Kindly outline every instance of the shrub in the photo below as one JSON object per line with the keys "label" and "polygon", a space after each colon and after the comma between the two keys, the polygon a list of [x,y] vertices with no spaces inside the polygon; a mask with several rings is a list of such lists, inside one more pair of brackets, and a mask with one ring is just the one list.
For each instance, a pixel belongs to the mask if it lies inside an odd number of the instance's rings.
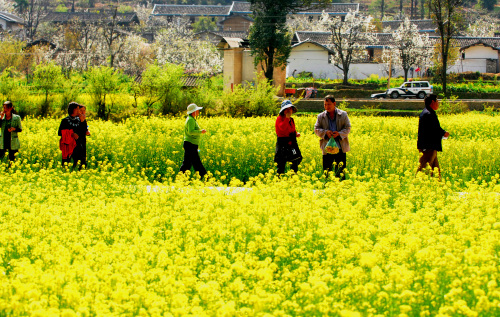
{"label": "shrub", "polygon": [[453,95],[449,97],[451,98],[445,98],[441,99],[439,106],[438,112],[440,113],[447,114],[456,114],[465,112],[469,111],[469,109],[467,105],[461,101],[457,101],[458,97]]}
{"label": "shrub", "polygon": [[106,96],[116,92],[119,87],[119,71],[118,71],[106,66],[96,66],[90,68],[87,74],[88,85],[87,90],[92,96],[93,102],[96,107],[97,116],[102,119],[108,119],[112,108],[106,106]]}
{"label": "shrub", "polygon": [[45,95],[45,99],[42,103],[40,109],[40,115],[43,116],[47,115],[50,106],[49,101],[49,94],[57,88],[59,87],[62,82],[63,77],[61,67],[53,62],[47,63],[42,63],[36,66],[33,76],[33,80],[35,87],[42,90]]}

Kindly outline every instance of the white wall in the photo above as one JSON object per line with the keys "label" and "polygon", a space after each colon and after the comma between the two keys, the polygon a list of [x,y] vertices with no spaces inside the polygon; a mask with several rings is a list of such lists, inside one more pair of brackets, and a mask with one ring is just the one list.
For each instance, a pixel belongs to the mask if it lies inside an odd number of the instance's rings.
{"label": "white wall", "polygon": [[0,18],[0,23],[1,29],[6,30],[7,22],[5,20],[1,19]]}
{"label": "white wall", "polygon": [[478,59],[476,58],[485,59],[498,59],[498,51],[490,47],[488,47],[481,45],[476,45],[478,46],[473,46],[468,48],[464,51],[466,60],[467,59]]}
{"label": "white wall", "polygon": [[[293,48],[290,56],[288,60],[286,75],[287,77],[296,76],[303,71],[312,72],[314,78],[321,79],[327,78],[332,79],[343,79],[343,72],[334,65],[328,63],[328,51],[316,45],[310,43],[306,43],[297,47]],[[386,77],[388,76],[386,64],[370,63],[362,63],[358,64],[351,64],[349,74],[349,79],[364,79],[375,73],[380,77]],[[394,77],[403,76],[401,71],[397,71],[391,75]]]}
{"label": "white wall", "polygon": [[[310,43],[306,43],[297,47],[293,48],[287,64],[286,77],[292,77],[295,69],[295,78],[301,71],[312,72],[314,78],[319,79],[329,78],[330,79],[343,79],[343,72],[332,64],[328,64],[328,51],[316,45]],[[499,58],[498,51],[481,45],[468,48],[465,52],[465,59],[461,59],[454,65],[448,69],[448,73],[458,73],[470,71],[474,72],[478,71],[483,73],[487,71],[486,59],[492,59],[496,60]],[[351,64],[349,74],[349,79],[365,79],[374,73],[380,77],[388,77],[388,70],[386,64],[370,63],[360,63],[358,64]],[[401,69],[397,69],[392,73],[392,77],[403,77],[404,73]],[[410,71],[407,76],[412,77]],[[418,76],[415,72],[413,76]]]}
{"label": "white wall", "polygon": [[453,67],[449,68],[448,73],[452,73],[450,72],[457,73],[468,72],[468,71],[485,73],[486,71],[486,59],[469,59],[465,58],[467,59],[459,60]]}

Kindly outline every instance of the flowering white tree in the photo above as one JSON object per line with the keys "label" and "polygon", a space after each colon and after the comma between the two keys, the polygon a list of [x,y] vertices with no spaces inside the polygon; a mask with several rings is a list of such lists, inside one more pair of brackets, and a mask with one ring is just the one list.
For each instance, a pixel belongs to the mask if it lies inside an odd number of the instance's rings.
{"label": "flowering white tree", "polygon": [[427,34],[420,34],[416,25],[410,22],[409,18],[405,18],[397,30],[393,31],[393,45],[388,49],[384,49],[384,60],[388,61],[388,60],[392,59],[392,65],[402,67],[406,81],[408,77],[408,72],[412,67],[425,66],[429,61],[433,53],[433,47]]}
{"label": "flowering white tree", "polygon": [[498,25],[499,21],[493,18],[486,16],[477,17],[473,23],[469,23],[466,33],[466,35],[474,37],[493,37],[495,29],[494,25]]}
{"label": "flowering white tree", "polygon": [[156,42],[154,46],[157,61],[161,65],[168,63],[184,66],[186,72],[193,73],[213,73],[220,72],[222,68],[222,60],[219,53],[214,45],[209,42],[194,39],[194,33],[184,25],[178,25],[170,22],[168,27],[159,32],[156,38]]}
{"label": "flowering white tree", "polygon": [[137,79],[141,74],[154,60],[154,52],[152,47],[147,43],[145,39],[138,35],[131,35],[126,37],[123,48],[120,54],[117,56],[115,66],[123,70],[127,74],[133,76]]}
{"label": "flowering white tree", "polygon": [[300,16],[288,15],[286,23],[288,28],[291,34],[293,34],[298,31],[302,31],[321,32],[326,31],[324,23],[319,23],[320,21],[312,19],[306,16]]}
{"label": "flowering white tree", "polygon": [[8,12],[10,13],[14,11],[14,7],[13,2],[12,2],[8,0],[0,0],[0,11]]}
{"label": "flowering white tree", "polygon": [[359,15],[353,12],[349,12],[345,17],[344,21],[339,17],[331,18],[324,12],[321,21],[327,31],[331,33],[332,38],[330,46],[335,53],[332,57],[332,63],[343,72],[343,83],[348,84],[349,69],[352,62],[358,60],[367,58],[366,45],[372,44],[378,42],[374,34],[375,28],[371,22],[372,18]]}

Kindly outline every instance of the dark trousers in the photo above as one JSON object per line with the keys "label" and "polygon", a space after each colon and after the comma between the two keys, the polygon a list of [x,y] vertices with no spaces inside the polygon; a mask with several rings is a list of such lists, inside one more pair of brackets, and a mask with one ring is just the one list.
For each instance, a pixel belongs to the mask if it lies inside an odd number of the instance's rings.
{"label": "dark trousers", "polygon": [[335,172],[335,176],[341,178],[339,179],[344,180],[345,178],[344,170],[346,166],[346,153],[345,153],[341,151],[339,153],[335,154],[329,154],[323,155],[323,170],[326,171],[333,171]]}
{"label": "dark trousers", "polygon": [[80,145],[76,147],[72,155],[73,163],[73,169],[75,169],[78,164],[79,162],[80,164],[79,170],[80,169],[85,165],[86,167],[86,149],[82,146],[84,145]]}
{"label": "dark trousers", "polygon": [[418,171],[420,171],[424,169],[428,164],[433,171],[435,167],[438,169],[438,173],[440,173],[440,168],[437,156],[437,151],[435,150],[424,150],[426,151],[419,150],[422,154],[419,160],[420,165],[419,166]]}
{"label": "dark trousers", "polygon": [[86,165],[86,150],[84,149],[78,149],[78,146],[74,151],[71,156],[66,159],[62,159],[62,166],[68,165],[68,167],[73,159],[73,168],[74,170],[77,166],[79,162],[80,164],[79,170],[80,169],[81,169],[83,165]]}
{"label": "dark trousers", "polygon": [[0,149],[0,160],[3,160],[4,156],[5,156],[5,152],[8,150],[9,152],[9,159],[10,161],[14,161],[15,159],[16,153],[18,153],[18,150],[7,149]]}
{"label": "dark trousers", "polygon": [[191,169],[192,166],[195,171],[199,171],[200,178],[203,178],[207,172],[202,163],[199,154],[198,149],[198,145],[196,145],[186,141],[184,141],[183,146],[185,152],[184,155],[184,159],[182,164],[180,168],[180,172],[184,172]]}
{"label": "dark trousers", "polygon": [[[287,162],[288,161],[278,161],[277,164],[277,173],[280,174],[284,174]],[[296,173],[297,173],[299,164],[301,163],[302,159],[302,157],[290,162],[291,164],[291,169]]]}

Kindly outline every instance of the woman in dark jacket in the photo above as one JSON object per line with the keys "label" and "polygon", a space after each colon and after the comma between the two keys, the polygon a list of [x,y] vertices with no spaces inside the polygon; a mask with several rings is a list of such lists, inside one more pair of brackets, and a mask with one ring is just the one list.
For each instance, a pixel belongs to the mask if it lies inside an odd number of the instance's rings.
{"label": "woman in dark jacket", "polygon": [[0,114],[0,159],[1,161],[4,157],[7,150],[9,154],[9,160],[14,162],[15,157],[18,152],[20,148],[20,144],[18,136],[18,133],[22,131],[21,120],[20,116],[16,115],[11,101],[5,101],[3,104],[3,110]]}
{"label": "woman in dark jacket", "polygon": [[420,156],[418,172],[425,168],[428,164],[432,169],[437,168],[440,174],[440,169],[437,156],[437,152],[442,150],[441,140],[448,137],[449,133],[444,130],[441,127],[435,111],[440,107],[436,95],[432,94],[426,97],[425,102],[425,109],[420,113],[419,124],[417,145],[418,151],[423,154]]}
{"label": "woman in dark jacket", "polygon": [[277,164],[277,173],[282,175],[285,171],[286,163],[291,161],[292,165],[291,168],[294,172],[298,172],[298,166],[302,160],[301,152],[298,146],[296,138],[301,136],[296,130],[293,118],[291,117],[293,113],[297,112],[297,108],[292,104],[290,100],[286,100],[282,102],[280,112],[275,124],[275,126],[277,137],[277,141],[274,160]]}

